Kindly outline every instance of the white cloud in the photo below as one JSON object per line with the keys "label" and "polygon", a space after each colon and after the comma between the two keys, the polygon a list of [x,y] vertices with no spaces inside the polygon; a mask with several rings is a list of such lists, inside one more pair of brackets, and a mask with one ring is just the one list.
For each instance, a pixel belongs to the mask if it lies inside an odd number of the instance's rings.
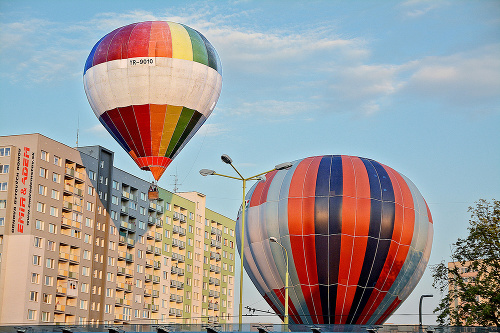
{"label": "white cloud", "polygon": [[447,5],[447,1],[427,0],[409,0],[399,4],[404,11],[405,16],[410,17],[419,17],[426,14],[431,11],[445,5]]}
{"label": "white cloud", "polygon": [[498,108],[500,85],[500,44],[481,48],[477,50],[440,57],[427,57],[408,66],[415,66],[410,77],[404,83],[403,92],[439,101],[448,105],[461,108],[475,106],[493,102]]}
{"label": "white cloud", "polygon": [[229,132],[228,128],[223,126],[224,125],[214,123],[210,124],[205,123],[198,131],[195,135],[202,136],[209,136],[213,137],[214,136],[218,136],[223,134]]}
{"label": "white cloud", "polygon": [[108,137],[109,134],[105,127],[100,123],[95,125],[90,128],[85,129],[85,131],[101,137]]}

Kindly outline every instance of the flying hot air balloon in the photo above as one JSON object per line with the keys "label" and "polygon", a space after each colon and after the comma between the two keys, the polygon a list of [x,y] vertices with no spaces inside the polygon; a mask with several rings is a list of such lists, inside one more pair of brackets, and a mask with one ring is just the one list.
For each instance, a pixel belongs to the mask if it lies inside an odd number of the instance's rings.
{"label": "flying hot air balloon", "polygon": [[96,43],[86,61],[83,79],[85,91],[89,102],[98,119],[121,146],[133,159],[141,169],[151,171],[155,179],[159,179],[167,167],[208,118],[213,110],[221,92],[222,80],[220,59],[215,49],[201,33],[185,25],[163,21],[150,21],[131,24],[117,29],[106,35]]}
{"label": "flying hot air balloon", "polygon": [[[430,212],[424,199],[416,187],[409,179],[387,166],[370,159],[341,155],[327,155],[306,158],[294,162],[291,169],[266,173],[266,180],[256,183],[246,195],[244,242],[244,267],[256,287],[277,314],[284,317],[286,262],[286,252],[289,258],[289,323],[300,324],[382,324],[410,294],[422,276],[428,261],[432,244],[433,224]],[[237,221],[237,236],[241,235],[240,210]],[[287,251],[269,241],[271,237],[282,245]],[[241,237],[237,237],[237,242],[241,245]]]}

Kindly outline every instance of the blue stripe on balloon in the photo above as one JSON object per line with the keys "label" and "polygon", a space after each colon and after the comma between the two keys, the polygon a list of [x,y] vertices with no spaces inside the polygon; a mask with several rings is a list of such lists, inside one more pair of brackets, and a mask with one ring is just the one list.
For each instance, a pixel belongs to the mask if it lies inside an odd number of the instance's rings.
{"label": "blue stripe on balloon", "polygon": [[101,42],[107,35],[106,35],[100,39],[94,46],[91,51],[86,61],[83,74],[85,75],[86,71],[90,68],[92,67],[94,55],[98,47]]}

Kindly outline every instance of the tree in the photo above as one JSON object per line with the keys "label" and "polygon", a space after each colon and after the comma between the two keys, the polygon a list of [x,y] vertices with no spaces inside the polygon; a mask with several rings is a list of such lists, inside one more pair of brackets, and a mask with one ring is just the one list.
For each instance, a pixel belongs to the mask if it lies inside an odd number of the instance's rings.
{"label": "tree", "polygon": [[434,279],[433,286],[439,290],[443,296],[434,313],[439,312],[438,319],[439,324],[461,325],[500,326],[500,201],[496,200],[488,201],[481,199],[472,207],[468,207],[471,214],[468,227],[469,235],[464,239],[459,238],[452,246],[452,263],[448,264],[442,262],[430,268]]}

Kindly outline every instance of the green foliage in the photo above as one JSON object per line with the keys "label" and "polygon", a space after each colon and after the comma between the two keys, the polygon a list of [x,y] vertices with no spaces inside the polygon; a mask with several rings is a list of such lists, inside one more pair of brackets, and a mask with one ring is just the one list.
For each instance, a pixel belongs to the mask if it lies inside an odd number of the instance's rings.
{"label": "green foliage", "polygon": [[[444,262],[431,267],[432,273],[434,279],[433,286],[439,290],[443,296],[440,303],[434,311],[439,313],[438,322],[444,324],[463,326],[477,325],[484,326],[500,326],[500,201],[494,199],[491,203],[482,199],[473,207],[468,207],[471,214],[470,224],[468,228],[469,234],[464,240],[460,238],[453,244],[452,257],[454,264],[448,265]],[[475,277],[469,277],[473,274],[466,273],[478,272]],[[460,276],[465,272],[465,277]]]}

